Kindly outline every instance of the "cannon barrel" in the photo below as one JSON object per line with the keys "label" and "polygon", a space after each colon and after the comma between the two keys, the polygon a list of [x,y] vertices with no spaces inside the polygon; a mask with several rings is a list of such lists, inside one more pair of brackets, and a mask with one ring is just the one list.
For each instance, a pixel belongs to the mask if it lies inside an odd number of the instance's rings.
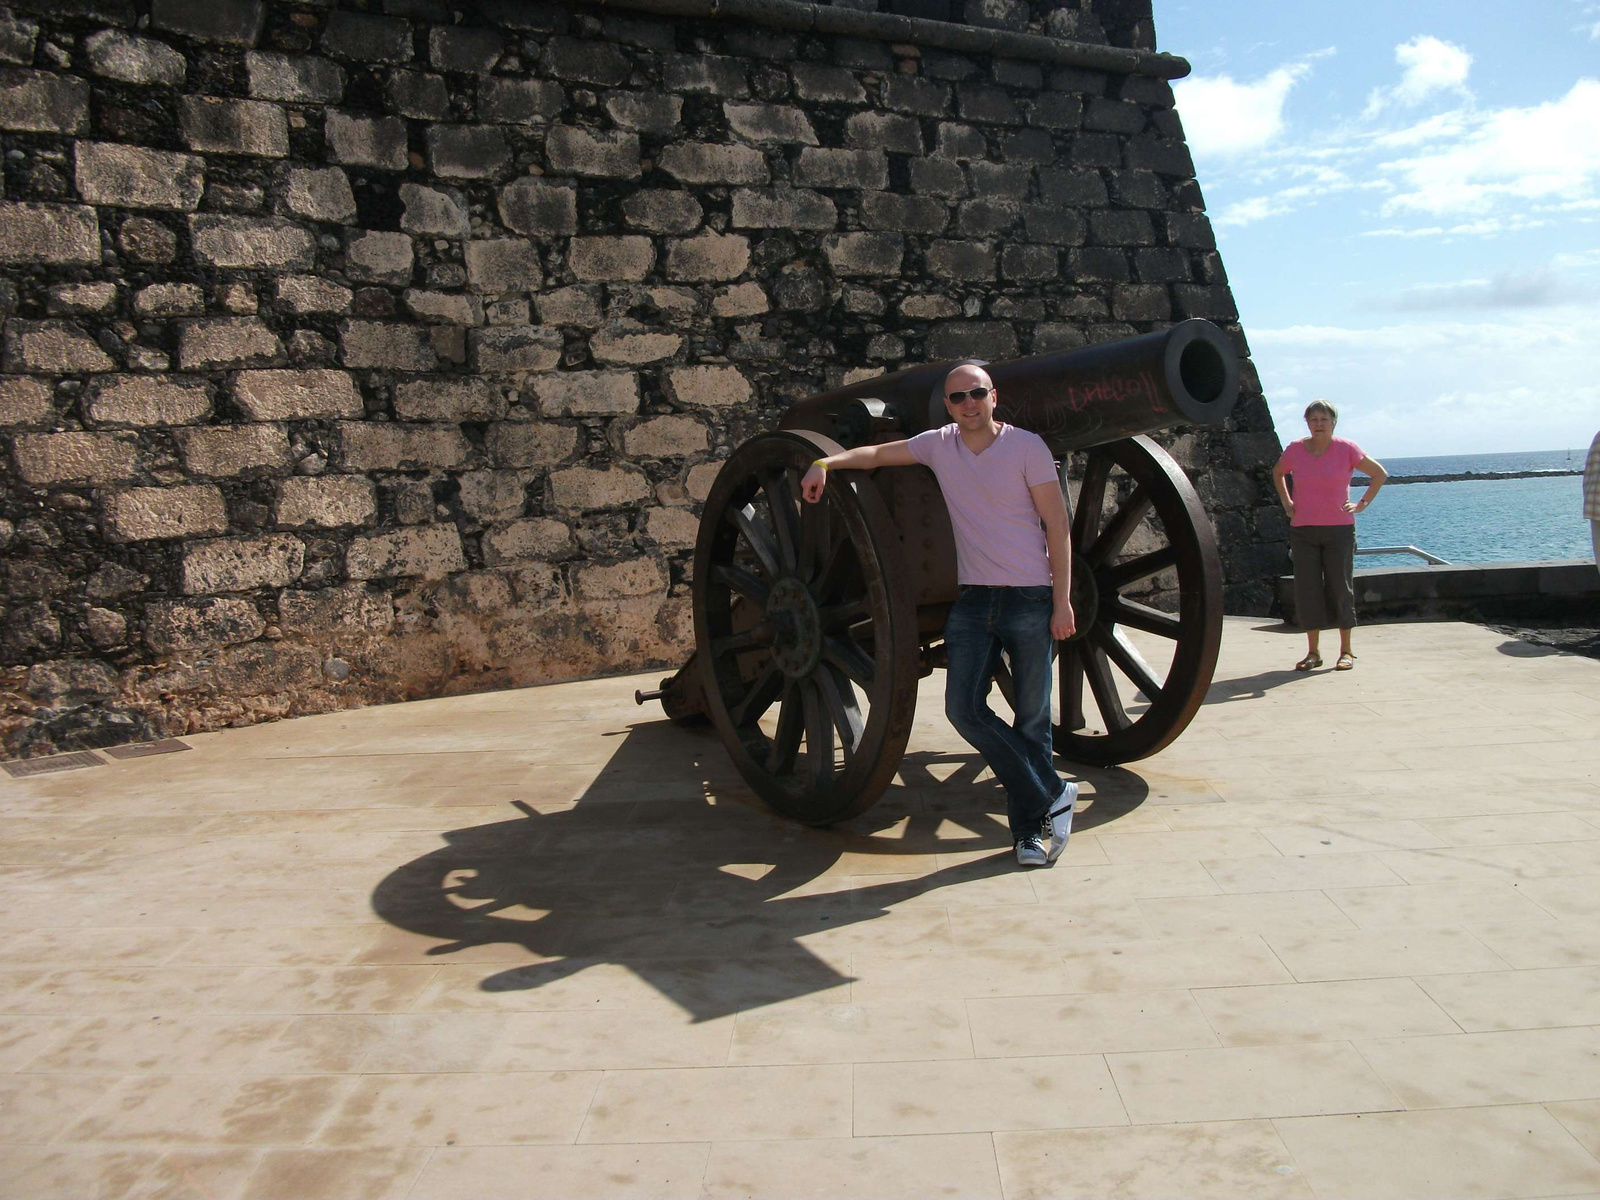
{"label": "cannon barrel", "polygon": [[1239,359],[1221,329],[1199,318],[1182,321],[1166,330],[1095,346],[1043,354],[992,365],[976,358],[924,365],[852,384],[799,402],[784,415],[779,428],[808,430],[828,436],[846,446],[910,436],[949,422],[943,402],[943,380],[961,361],[986,366],[998,395],[997,418],[1039,434],[1057,455],[1179,425],[1220,423],[1232,412],[1239,388]]}

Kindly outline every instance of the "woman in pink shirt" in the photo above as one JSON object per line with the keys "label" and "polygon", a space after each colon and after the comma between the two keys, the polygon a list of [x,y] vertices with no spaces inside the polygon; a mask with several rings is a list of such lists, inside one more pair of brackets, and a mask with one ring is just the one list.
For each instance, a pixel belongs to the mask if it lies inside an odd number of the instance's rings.
{"label": "woman in pink shirt", "polygon": [[[1354,624],[1353,560],[1355,547],[1355,514],[1367,509],[1388,477],[1384,469],[1353,442],[1332,436],[1338,417],[1336,407],[1324,400],[1316,400],[1306,408],[1304,416],[1311,436],[1288,444],[1274,468],[1273,479],[1280,501],[1291,519],[1290,543],[1293,561],[1296,616],[1308,639],[1308,651],[1295,670],[1306,671],[1322,666],[1319,643],[1321,629],[1337,625],[1340,632],[1341,651],[1334,669],[1352,670],[1355,658],[1350,645]],[[1371,480],[1361,500],[1349,501],[1350,479],[1359,467]],[[1293,498],[1285,480],[1293,476]]]}

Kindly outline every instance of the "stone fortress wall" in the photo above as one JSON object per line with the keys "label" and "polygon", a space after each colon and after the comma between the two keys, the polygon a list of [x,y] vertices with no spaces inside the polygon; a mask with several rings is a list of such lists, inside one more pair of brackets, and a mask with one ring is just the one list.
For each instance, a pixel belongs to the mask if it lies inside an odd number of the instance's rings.
{"label": "stone fortress wall", "polygon": [[[0,408],[0,737],[6,757],[189,732],[375,702],[677,664],[692,643],[688,577],[700,503],[723,457],[804,395],[917,361],[971,355],[999,359],[1130,335],[1191,315],[1217,320],[1246,348],[1166,80],[1185,66],[1155,53],[1148,0],[1083,0],[1047,11],[1010,0],[956,0],[944,27],[873,11],[875,0],[811,9],[783,0],[707,0],[630,0],[629,7],[373,0],[362,9],[325,0],[17,0],[0,11],[0,318],[4,318]],[[1266,611],[1286,535],[1265,474],[1279,447],[1249,363],[1234,423],[1172,440],[1215,520],[1225,551],[1230,611]],[[942,13],[952,0],[885,0],[902,13]]]}

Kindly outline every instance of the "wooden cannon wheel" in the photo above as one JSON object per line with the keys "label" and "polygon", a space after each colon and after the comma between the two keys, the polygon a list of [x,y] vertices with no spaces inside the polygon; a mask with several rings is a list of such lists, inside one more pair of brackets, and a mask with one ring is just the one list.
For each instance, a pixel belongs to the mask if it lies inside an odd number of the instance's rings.
{"label": "wooden cannon wheel", "polygon": [[[1066,760],[1098,766],[1126,762],[1153,755],[1178,737],[1202,705],[1216,665],[1222,630],[1221,566],[1213,530],[1193,487],[1177,463],[1149,437],[1137,436],[1076,453],[1062,468],[1064,490],[1070,468],[1081,466],[1081,485],[1072,511],[1073,595],[1079,630],[1072,639],[1059,643],[1054,748]],[[1165,611],[1134,598],[1152,578],[1165,571],[1176,572],[1176,612]],[[1154,636],[1162,654],[1153,666],[1128,637],[1128,629]],[[1119,674],[1131,684],[1137,696],[1130,704],[1116,682]],[[1128,549],[1137,532],[1143,544]]]}
{"label": "wooden cannon wheel", "polygon": [[813,460],[842,449],[827,437],[799,430],[764,433],[738,447],[717,476],[703,511],[694,564],[693,609],[702,683],[709,715],[742,776],[775,810],[804,823],[822,826],[858,815],[876,801],[900,767],[914,717],[919,672],[916,611],[895,525],[875,487],[852,472],[838,472],[817,505],[803,503],[798,483]]}

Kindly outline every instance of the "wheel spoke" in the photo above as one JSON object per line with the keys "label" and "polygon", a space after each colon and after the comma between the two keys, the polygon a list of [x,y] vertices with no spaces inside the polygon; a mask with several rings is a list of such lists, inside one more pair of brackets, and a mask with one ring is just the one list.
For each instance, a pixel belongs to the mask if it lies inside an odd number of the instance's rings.
{"label": "wheel spoke", "polygon": [[868,602],[863,598],[818,609],[818,616],[823,631],[829,633],[841,631],[869,617],[871,611]]}
{"label": "wheel spoke", "polygon": [[710,574],[713,581],[731,589],[747,599],[764,608],[770,591],[768,585],[755,575],[731,564],[717,564],[712,567]]}
{"label": "wheel spoke", "polygon": [[814,789],[828,788],[832,784],[835,769],[834,754],[834,728],[818,687],[809,680],[800,680],[797,686],[802,698],[808,763],[811,777],[810,784]]}
{"label": "wheel spoke", "polygon": [[1121,552],[1128,539],[1152,507],[1153,499],[1147,488],[1141,483],[1116,512],[1099,536],[1087,550],[1085,556],[1091,565],[1098,566]]}
{"label": "wheel spoke", "polygon": [[1098,531],[1103,508],[1105,490],[1112,465],[1110,455],[1097,451],[1091,451],[1088,456],[1079,492],[1079,501],[1072,528],[1073,544],[1081,547],[1091,543],[1093,534]]}
{"label": "wheel spoke", "polygon": [[1176,639],[1181,635],[1182,626],[1180,618],[1121,596],[1116,596],[1113,600],[1103,606],[1100,613],[1101,620],[1170,639]]}
{"label": "wheel spoke", "polygon": [[1116,688],[1104,650],[1096,644],[1084,648],[1084,671],[1098,708],[1106,725],[1108,733],[1120,732],[1131,725]]}
{"label": "wheel spoke", "polygon": [[1101,593],[1118,592],[1136,582],[1141,581],[1178,564],[1178,548],[1170,545],[1118,564],[1105,572]]}
{"label": "wheel spoke", "polygon": [[751,685],[737,706],[729,710],[729,716],[736,729],[752,725],[763,715],[780,694],[784,686],[785,678],[774,661],[769,660],[760,675]]}
{"label": "wheel spoke", "polygon": [[767,646],[772,643],[772,632],[765,622],[759,622],[748,629],[725,636],[712,638],[711,643],[712,656],[719,658]]}
{"label": "wheel spoke", "polygon": [[763,573],[771,580],[775,580],[782,575],[777,549],[764,523],[758,515],[753,505],[747,504],[743,508],[730,511],[729,518],[749,545],[760,563]]}
{"label": "wheel spoke", "polygon": [[797,500],[787,469],[778,469],[763,476],[762,487],[767,499],[772,527],[775,534],[781,563],[786,573],[795,573],[798,569],[801,534],[799,514],[796,509]]}
{"label": "wheel spoke", "polygon": [[800,544],[798,560],[800,578],[809,584],[819,579],[832,551],[832,524],[829,499],[825,496],[815,504],[803,504],[800,511]]}
{"label": "wheel spoke", "polygon": [[849,538],[841,538],[831,546],[810,590],[817,603],[822,604],[835,597],[844,590],[845,584],[857,574],[859,568]]}
{"label": "wheel spoke", "polygon": [[784,680],[782,700],[775,736],[772,741],[765,767],[768,774],[781,777],[791,775],[795,767],[805,717],[800,688],[791,680]]}
{"label": "wheel spoke", "polygon": [[1081,641],[1061,644],[1058,671],[1058,684],[1060,691],[1061,727],[1069,732],[1075,732],[1084,728],[1086,724],[1083,706],[1084,678]]}
{"label": "wheel spoke", "polygon": [[1092,635],[1098,645],[1112,662],[1130,679],[1149,702],[1154,703],[1162,692],[1162,683],[1155,676],[1154,672],[1121,630],[1103,625],[1096,625]]}
{"label": "wheel spoke", "polygon": [[836,635],[825,637],[823,641],[822,656],[825,661],[839,668],[853,682],[869,693],[876,678],[876,668],[872,659],[849,637]]}
{"label": "wheel spoke", "polygon": [[863,735],[864,722],[854,688],[841,670],[829,664],[823,664],[815,674],[835,729],[839,736],[846,764],[850,763]]}

